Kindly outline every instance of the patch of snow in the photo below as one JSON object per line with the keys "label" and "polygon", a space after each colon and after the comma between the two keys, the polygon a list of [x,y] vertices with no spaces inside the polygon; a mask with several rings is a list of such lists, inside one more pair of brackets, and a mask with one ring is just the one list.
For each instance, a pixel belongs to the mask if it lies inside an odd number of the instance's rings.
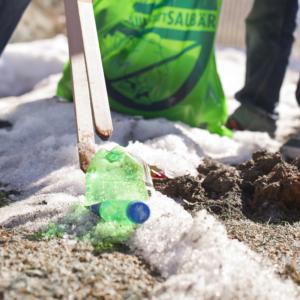
{"label": "patch of snow", "polygon": [[30,42],[31,43],[10,44],[6,47],[0,59],[0,97],[17,96],[30,91],[37,83],[53,74],[56,74],[62,72],[63,67],[68,58],[68,54],[67,37],[60,35],[52,39]]}
{"label": "patch of snow", "polygon": [[269,267],[265,266],[261,258],[242,243],[228,239],[225,227],[205,211],[200,211],[194,219],[171,199],[158,193],[150,201],[152,215],[149,221],[136,230],[131,242],[131,248],[141,255],[156,269],[167,278],[166,282],[156,287],[153,293],[153,300],[169,300],[220,299],[224,300],[237,299],[295,299],[299,295],[292,281],[281,282]]}

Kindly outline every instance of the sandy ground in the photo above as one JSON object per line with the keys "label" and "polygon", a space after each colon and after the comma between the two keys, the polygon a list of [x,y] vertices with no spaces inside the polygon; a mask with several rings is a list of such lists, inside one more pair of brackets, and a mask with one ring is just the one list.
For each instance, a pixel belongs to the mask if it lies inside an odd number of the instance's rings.
{"label": "sandy ground", "polygon": [[136,256],[119,252],[108,253],[96,251],[94,247],[88,245],[69,242],[59,239],[47,241],[40,241],[36,238],[31,238],[16,230],[10,230],[0,229],[0,251],[1,255],[0,266],[0,299],[114,299],[147,299],[152,291],[155,281],[147,266]]}

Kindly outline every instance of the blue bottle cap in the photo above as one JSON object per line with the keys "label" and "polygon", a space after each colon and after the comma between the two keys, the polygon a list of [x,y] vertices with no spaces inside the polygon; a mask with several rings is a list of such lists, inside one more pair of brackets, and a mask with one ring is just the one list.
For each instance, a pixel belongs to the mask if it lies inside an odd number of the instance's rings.
{"label": "blue bottle cap", "polygon": [[100,217],[101,217],[100,214],[99,210],[100,208],[101,202],[96,204],[95,204],[91,206],[90,205],[90,210],[95,214]]}
{"label": "blue bottle cap", "polygon": [[130,203],[127,208],[127,216],[132,222],[140,224],[143,223],[149,219],[150,215],[150,209],[148,205],[143,202],[139,201],[135,201],[131,203]]}

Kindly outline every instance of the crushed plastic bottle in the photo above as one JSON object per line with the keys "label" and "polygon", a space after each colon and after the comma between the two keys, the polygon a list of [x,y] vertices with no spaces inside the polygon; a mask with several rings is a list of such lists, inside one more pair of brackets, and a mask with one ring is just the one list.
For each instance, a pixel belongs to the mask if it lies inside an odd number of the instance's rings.
{"label": "crushed plastic bottle", "polygon": [[89,166],[86,175],[86,196],[85,207],[89,209],[107,222],[117,221],[120,225],[139,224],[144,222],[150,217],[150,210],[147,204],[144,202],[148,200],[148,190],[152,190],[153,186],[149,167],[139,158],[127,153],[121,146],[116,146],[113,150],[109,151],[101,149],[97,152]]}

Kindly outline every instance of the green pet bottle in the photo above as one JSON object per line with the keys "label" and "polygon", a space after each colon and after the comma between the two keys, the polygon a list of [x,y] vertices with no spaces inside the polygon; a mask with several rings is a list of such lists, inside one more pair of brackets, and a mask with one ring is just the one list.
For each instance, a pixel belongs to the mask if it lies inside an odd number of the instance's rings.
{"label": "green pet bottle", "polygon": [[117,221],[120,225],[137,224],[145,222],[150,217],[150,209],[145,202],[148,200],[147,182],[149,182],[149,177],[145,171],[146,165],[137,158],[123,150],[121,146],[117,146],[111,151],[101,149],[97,152],[89,166],[86,175],[86,196],[85,207],[89,209],[107,222]]}

